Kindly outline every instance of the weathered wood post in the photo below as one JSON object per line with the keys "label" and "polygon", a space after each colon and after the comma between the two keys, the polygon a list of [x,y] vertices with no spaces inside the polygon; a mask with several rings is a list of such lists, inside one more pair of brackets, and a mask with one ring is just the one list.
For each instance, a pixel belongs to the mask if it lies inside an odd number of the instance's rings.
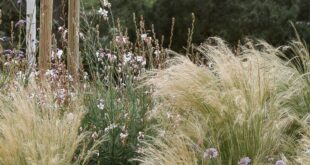
{"label": "weathered wood post", "polygon": [[[2,23],[2,10],[0,8],[0,26]],[[3,49],[0,43],[0,52],[3,52]]]}
{"label": "weathered wood post", "polygon": [[26,3],[27,3],[26,12],[26,48],[28,60],[29,70],[30,71],[34,70],[36,65],[36,0],[27,0]]}
{"label": "weathered wood post", "polygon": [[79,78],[79,36],[80,16],[80,0],[69,0],[68,19],[68,48],[67,63],[69,74],[73,76],[74,80],[78,80]]}
{"label": "weathered wood post", "polygon": [[42,79],[46,70],[50,68],[50,64],[52,49],[52,26],[53,16],[52,18],[53,10],[53,0],[41,0],[40,3],[40,32],[39,51],[39,68],[41,77]]}

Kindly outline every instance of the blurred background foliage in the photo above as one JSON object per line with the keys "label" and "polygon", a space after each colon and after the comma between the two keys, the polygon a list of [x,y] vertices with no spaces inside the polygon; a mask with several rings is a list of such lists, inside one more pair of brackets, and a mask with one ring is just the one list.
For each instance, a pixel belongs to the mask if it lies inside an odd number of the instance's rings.
{"label": "blurred background foliage", "polygon": [[[293,21],[302,37],[310,44],[310,1],[308,0],[211,0],[109,0],[112,4],[112,10],[115,18],[119,18],[124,27],[128,27],[129,35],[132,39],[135,33],[133,18],[133,12],[138,17],[142,14],[150,30],[153,23],[159,39],[164,34],[167,43],[170,35],[172,16],[176,19],[173,43],[173,49],[182,50],[182,46],[186,45],[188,29],[191,26],[192,12],[196,15],[195,30],[193,38],[194,43],[199,43],[209,36],[219,36],[231,43],[237,44],[240,39],[247,37],[253,37],[266,40],[276,46],[284,43],[294,35],[289,21]],[[0,27],[0,36],[9,35],[10,29],[10,21],[17,21],[19,16],[18,11],[18,7],[15,0],[1,0],[0,5],[3,15],[3,23]],[[56,25],[62,25],[64,20],[61,16],[61,4],[65,4],[65,0],[54,0],[54,16]],[[100,6],[100,0],[82,0],[85,11],[89,11],[91,9],[98,10]],[[22,8],[26,2],[23,0]]]}

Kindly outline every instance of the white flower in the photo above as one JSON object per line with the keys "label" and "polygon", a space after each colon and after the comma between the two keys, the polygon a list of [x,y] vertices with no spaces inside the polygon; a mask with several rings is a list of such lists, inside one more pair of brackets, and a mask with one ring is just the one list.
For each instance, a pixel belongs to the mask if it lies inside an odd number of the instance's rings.
{"label": "white flower", "polygon": [[108,17],[108,11],[104,9],[103,10],[100,6],[100,9],[98,11],[99,14],[105,18],[103,19],[107,19]]}
{"label": "white flower", "polygon": [[100,7],[98,11],[99,14],[103,16],[107,16],[108,12],[108,11]]}
{"label": "white flower", "polygon": [[60,26],[59,28],[58,26],[58,31],[60,32],[64,31],[64,27]]}
{"label": "white flower", "polygon": [[116,36],[115,41],[119,44],[127,44],[129,39],[128,37],[124,36]]}
{"label": "white flower", "polygon": [[94,140],[98,138],[100,136],[96,133],[98,132],[94,132],[91,136]]}
{"label": "white flower", "polygon": [[102,61],[107,55],[105,51],[103,49],[99,49],[96,53],[96,56],[98,61]]}
{"label": "white flower", "polygon": [[118,125],[114,123],[111,124],[107,127],[106,127],[104,131],[107,132],[108,132],[113,129],[118,127]]}
{"label": "white flower", "polygon": [[141,35],[142,42],[143,41],[147,43],[150,44],[152,40],[152,37],[148,37],[146,33],[142,34]]}
{"label": "white flower", "polygon": [[97,106],[99,109],[103,110],[104,108],[104,101],[105,100],[101,99],[100,98],[99,103]]}
{"label": "white flower", "polygon": [[120,138],[122,139],[126,139],[128,137],[128,133],[126,132],[124,133],[120,133]]}
{"label": "white flower", "polygon": [[107,56],[110,62],[112,62],[116,60],[117,59],[116,55],[115,55],[108,53]]}
{"label": "white flower", "polygon": [[109,2],[107,1],[109,0],[104,0],[103,2],[103,6],[106,7],[110,8],[111,7],[111,3]]}
{"label": "white flower", "polygon": [[144,59],[143,56],[137,56],[136,59],[137,62],[142,63]]}
{"label": "white flower", "polygon": [[160,55],[161,51],[157,50],[155,50],[154,53],[157,57]]}
{"label": "white flower", "polygon": [[61,58],[63,54],[63,50],[59,49],[58,49],[56,54],[59,60],[60,58],[61,60]]}
{"label": "white flower", "polygon": [[140,131],[139,131],[137,139],[139,140],[143,140],[144,138],[144,133]]}
{"label": "white flower", "polygon": [[147,38],[147,34],[143,33],[145,34],[141,34],[141,38],[143,41]]}
{"label": "white flower", "polygon": [[84,33],[80,32],[79,31],[79,36],[82,40],[86,40],[85,39]]}
{"label": "white flower", "polygon": [[98,50],[96,53],[96,56],[98,59],[100,54]]}
{"label": "white flower", "polygon": [[123,55],[123,59],[124,63],[128,63],[132,58],[133,54],[131,52],[127,52],[129,53]]}
{"label": "white flower", "polygon": [[84,77],[83,75],[84,80],[88,80],[89,76],[87,72],[84,72]]}
{"label": "white flower", "polygon": [[104,108],[104,104],[103,103],[100,103],[96,106],[100,109],[103,110]]}

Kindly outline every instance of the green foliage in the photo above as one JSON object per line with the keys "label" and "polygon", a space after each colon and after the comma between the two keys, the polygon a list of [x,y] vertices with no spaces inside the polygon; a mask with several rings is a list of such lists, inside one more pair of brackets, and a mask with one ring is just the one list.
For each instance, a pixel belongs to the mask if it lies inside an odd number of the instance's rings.
{"label": "green foliage", "polygon": [[[251,36],[264,39],[269,42],[276,45],[280,45],[286,42],[288,38],[292,35],[289,23],[289,21],[297,22],[295,21],[308,22],[310,17],[305,16],[305,6],[310,4],[306,2],[287,0],[282,1],[276,0],[267,1],[263,0],[247,0],[243,1],[237,0],[225,0],[221,1],[213,0],[207,0],[203,1],[199,0],[185,0],[179,1],[157,0],[149,17],[155,24],[156,29],[160,30],[160,33],[167,35],[169,34],[170,20],[171,17],[176,17],[175,47],[179,47],[185,44],[186,40],[187,29],[190,24],[190,13],[194,12],[197,18],[194,37],[194,41],[199,43],[209,36],[220,36],[231,43],[235,43],[246,36]],[[304,32],[304,37],[308,38],[309,33]]]}
{"label": "green foliage", "polygon": [[[172,16],[176,18],[175,34],[173,48],[180,50],[186,45],[188,29],[191,23],[191,12],[195,13],[197,21],[195,25],[194,42],[199,43],[203,41],[206,37],[213,36],[219,36],[232,43],[236,44],[241,39],[248,36],[263,39],[274,45],[282,45],[293,36],[289,21],[293,21],[296,25],[304,39],[310,44],[310,38],[309,25],[310,17],[308,13],[308,9],[310,4],[308,0],[272,0],[268,1],[262,0],[224,0],[220,1],[216,0],[132,0],[115,0],[110,2],[112,3],[112,10],[115,18],[120,18],[121,23],[128,28],[130,38],[134,40],[135,27],[132,21],[132,14],[135,12],[137,16],[143,15],[148,24],[154,24],[159,39],[163,35],[166,37],[166,43],[170,42],[167,39],[170,35],[170,29]],[[4,21],[2,30],[8,35],[10,31],[10,20],[18,21],[18,7],[14,1],[6,0],[0,3],[0,7],[3,11],[4,15]],[[55,0],[55,24],[62,25],[63,19],[61,15],[61,0]],[[100,5],[100,0],[82,0],[83,5],[87,11],[94,9],[98,10]],[[22,3],[22,9],[26,5]],[[4,5],[10,5],[10,7],[4,7]]]}
{"label": "green foliage", "polygon": [[[111,84],[107,88],[105,84],[101,83],[93,84],[90,90],[85,93],[85,102],[88,112],[83,122],[84,129],[89,130],[93,132],[97,132],[100,136],[104,134],[107,138],[107,141],[103,143],[100,148],[99,157],[92,161],[104,164],[134,164],[136,163],[129,160],[138,156],[136,152],[139,146],[140,141],[143,140],[144,134],[150,133],[148,129],[151,123],[147,118],[146,114],[150,108],[150,97],[145,93],[145,89],[135,89],[135,86],[127,81],[124,87],[118,88]],[[116,128],[110,128],[114,126]]]}

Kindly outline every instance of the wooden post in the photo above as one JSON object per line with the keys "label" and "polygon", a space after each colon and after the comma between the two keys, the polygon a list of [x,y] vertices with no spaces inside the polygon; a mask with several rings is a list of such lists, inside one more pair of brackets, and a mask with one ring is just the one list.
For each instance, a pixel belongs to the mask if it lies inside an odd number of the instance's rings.
{"label": "wooden post", "polygon": [[43,76],[46,71],[46,70],[50,68],[50,64],[52,49],[52,24],[53,16],[52,18],[53,10],[53,0],[41,0],[40,3],[40,32],[39,51],[39,67],[41,78],[43,78]]}
{"label": "wooden post", "polygon": [[36,65],[36,0],[27,0],[26,19],[26,41],[28,62],[29,68],[28,67],[29,71],[30,71],[34,70]]}
{"label": "wooden post", "polygon": [[71,74],[75,80],[79,79],[78,73],[79,75],[79,36],[80,16],[80,0],[69,0],[69,6],[68,13],[69,11],[68,18],[68,49],[67,62],[69,74]]}
{"label": "wooden post", "polygon": [[[2,10],[0,8],[0,26],[2,23]],[[0,43],[0,52],[3,52],[3,49]]]}
{"label": "wooden post", "polygon": [[2,23],[2,10],[0,8],[0,26]]}

